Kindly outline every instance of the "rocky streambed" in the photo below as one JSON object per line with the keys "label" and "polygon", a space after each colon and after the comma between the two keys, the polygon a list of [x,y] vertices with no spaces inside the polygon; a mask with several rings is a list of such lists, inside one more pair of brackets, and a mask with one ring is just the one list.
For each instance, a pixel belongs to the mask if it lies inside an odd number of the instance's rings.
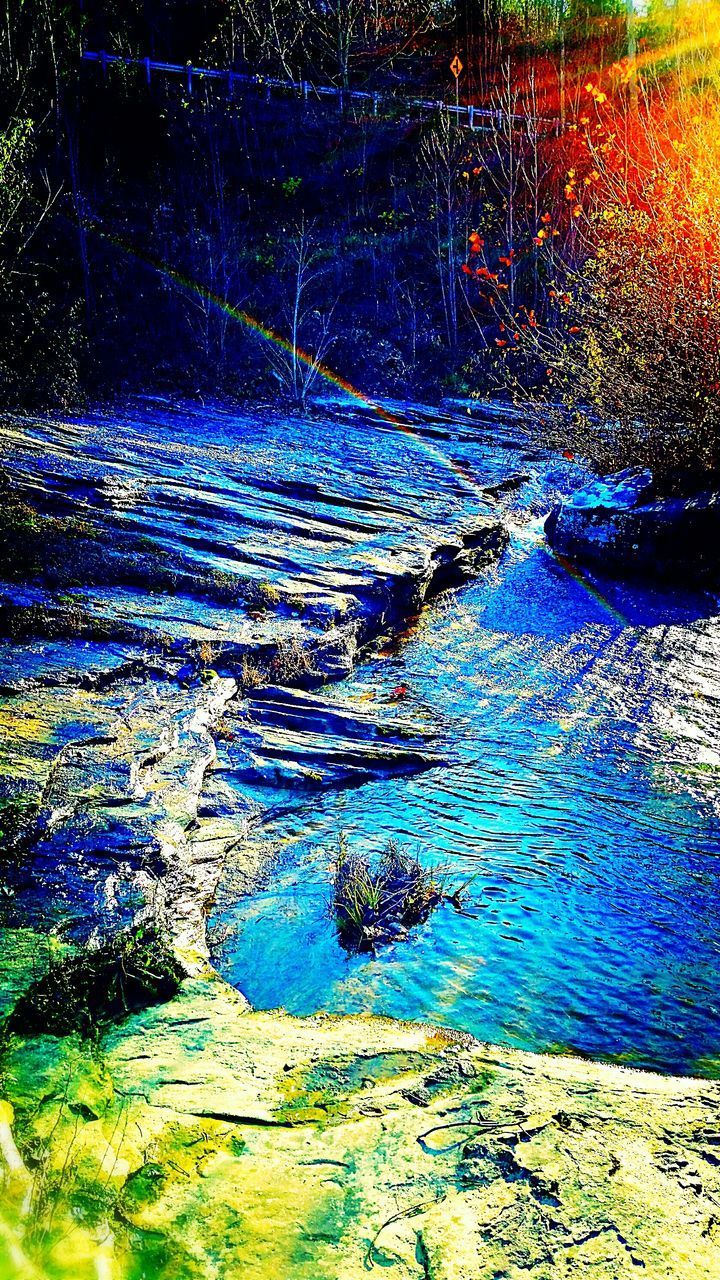
{"label": "rocky streambed", "polygon": [[[272,814],[397,777],[431,777],[450,762],[443,722],[411,699],[348,697],[344,683],[368,651],[394,645],[433,597],[493,571],[512,533],[537,524],[557,496],[579,485],[580,469],[537,453],[525,440],[521,420],[487,406],[402,411],[400,428],[336,403],[309,421],[147,403],[125,413],[72,421],[6,421],[2,426],[6,535],[0,583],[3,883],[0,983],[4,1024],[0,1061],[1,1275],[139,1277],[252,1276],[349,1277],[384,1267],[399,1276],[446,1277],[596,1275],[711,1276],[720,1266],[717,1085],[484,1046],[460,1029],[442,1030],[442,1009],[425,1022],[254,1012],[244,997],[242,970],[228,986],[212,965],[205,921],[217,892],[233,902],[255,886],[277,850],[262,835]],[[674,692],[652,714],[668,716],[677,758],[710,806],[717,766],[716,624],[694,600],[677,623],[644,630]],[[642,677],[650,660],[638,634],[626,654]]]}

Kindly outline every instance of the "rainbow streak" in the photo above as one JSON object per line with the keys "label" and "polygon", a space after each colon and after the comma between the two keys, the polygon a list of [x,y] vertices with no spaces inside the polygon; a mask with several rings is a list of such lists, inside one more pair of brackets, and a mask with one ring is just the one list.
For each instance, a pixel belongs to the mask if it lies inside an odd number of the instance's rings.
{"label": "rainbow streak", "polygon": [[234,306],[225,299],[199,282],[158,260],[140,253],[118,237],[89,222],[85,228],[112,244],[153,270],[216,307],[228,316],[283,350],[309,368],[317,372],[328,382],[364,406],[371,409],[380,419],[410,435],[418,435],[411,425],[367,396],[351,383],[307,351],[294,344],[271,326],[264,323],[245,310]]}
{"label": "rainbow streak", "polygon": [[[272,327],[259,320],[243,309],[236,307],[201,283],[160,261],[139,253],[116,236],[103,230],[95,224],[85,224],[87,229],[178,285],[213,305],[231,318],[298,359],[309,368],[315,370],[329,383],[365,407],[371,409],[381,421],[416,439],[423,448],[446,469],[452,471],[469,491],[487,501],[484,489],[474,478],[469,470],[446,456],[439,448],[423,438],[414,426],[367,396],[346,379],[309,353],[294,344]],[[626,619],[582,573],[576,566],[557,553],[552,552],[558,564],[603,607],[613,618],[624,626],[628,625]]]}
{"label": "rainbow streak", "polygon": [[588,594],[594,599],[619,623],[624,627],[629,625],[628,620],[586,576],[578,566],[561,554],[548,546],[550,552],[555,560],[570,577],[585,589]]}
{"label": "rainbow streak", "polygon": [[457,477],[468,491],[475,495],[482,492],[481,486],[459,465],[445,455],[436,445],[424,438],[421,432],[406,420],[386,409],[309,352],[295,345],[278,331],[243,309],[236,307],[201,283],[159,260],[139,252],[115,235],[106,231],[94,223],[86,223],[86,229],[159,274],[206,301],[265,340],[272,343],[320,375],[328,383],[373,412],[382,422],[414,438],[429,455]]}

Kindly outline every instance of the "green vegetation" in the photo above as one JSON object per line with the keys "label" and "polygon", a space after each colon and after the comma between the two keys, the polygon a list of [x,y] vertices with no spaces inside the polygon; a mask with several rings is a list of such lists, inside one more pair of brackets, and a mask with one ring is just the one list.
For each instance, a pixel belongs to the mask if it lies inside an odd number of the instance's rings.
{"label": "green vegetation", "polygon": [[22,848],[32,831],[38,810],[37,804],[23,796],[0,797],[0,862],[9,855]]}
{"label": "green vegetation", "polygon": [[77,954],[52,961],[45,976],[35,983],[18,1002],[9,1021],[9,1029],[27,1035],[49,1034],[62,1036],[77,1032],[90,1037],[104,1024],[120,1019],[129,1013],[169,999],[176,993],[184,974],[167,941],[156,929],[146,926],[137,926],[118,934],[95,948],[87,946]]}
{"label": "green vegetation", "polygon": [[270,581],[261,581],[236,573],[216,569],[210,577],[210,588],[214,599],[221,603],[230,605],[243,604],[260,612],[272,609],[280,603],[282,597],[278,589]]}
{"label": "green vegetation", "polygon": [[42,521],[35,511],[20,496],[17,488],[4,469],[0,468],[0,575],[11,580],[26,580],[38,574],[43,566],[40,555],[43,542],[41,531]]}
{"label": "green vegetation", "polygon": [[331,910],[341,944],[349,951],[372,951],[406,934],[408,929],[426,920],[432,911],[445,900],[460,910],[464,886],[448,891],[443,873],[436,867],[425,867],[419,860],[391,839],[374,865],[366,854],[351,851],[342,835],[339,840],[334,870]]}

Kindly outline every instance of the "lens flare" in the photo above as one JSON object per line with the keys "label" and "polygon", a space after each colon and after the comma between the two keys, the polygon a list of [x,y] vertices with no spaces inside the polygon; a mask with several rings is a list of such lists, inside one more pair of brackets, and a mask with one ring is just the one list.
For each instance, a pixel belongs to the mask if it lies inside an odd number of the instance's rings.
{"label": "lens flare", "polygon": [[[487,502],[486,490],[472,475],[468,468],[454,461],[429,441],[408,421],[375,401],[310,353],[297,346],[272,327],[245,310],[235,306],[199,282],[161,261],[140,253],[120,238],[94,224],[87,224],[85,228],[177,285],[216,307],[226,315],[255,333],[262,339],[274,344],[320,374],[325,381],[374,413],[380,421],[414,438],[429,455],[445,469],[453,473],[467,491]],[[615,621],[627,626],[624,618],[593,584],[589,582],[578,568],[560,556],[556,556],[557,563],[576,581],[583,586],[590,596],[602,605]]]}
{"label": "lens flare", "polygon": [[611,603],[595,584],[591,582],[577,565],[558,552],[553,549],[552,554],[555,561],[565,572],[571,578],[585,589],[587,593],[609,613],[611,617],[623,627],[627,626],[628,622],[624,615]]}

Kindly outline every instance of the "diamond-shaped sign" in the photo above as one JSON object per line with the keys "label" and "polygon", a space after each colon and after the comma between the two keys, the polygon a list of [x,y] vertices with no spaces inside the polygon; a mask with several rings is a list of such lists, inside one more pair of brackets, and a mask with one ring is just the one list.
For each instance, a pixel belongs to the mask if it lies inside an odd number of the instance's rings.
{"label": "diamond-shaped sign", "polygon": [[450,65],[450,69],[457,80],[463,69],[463,64],[458,55],[455,56]]}

